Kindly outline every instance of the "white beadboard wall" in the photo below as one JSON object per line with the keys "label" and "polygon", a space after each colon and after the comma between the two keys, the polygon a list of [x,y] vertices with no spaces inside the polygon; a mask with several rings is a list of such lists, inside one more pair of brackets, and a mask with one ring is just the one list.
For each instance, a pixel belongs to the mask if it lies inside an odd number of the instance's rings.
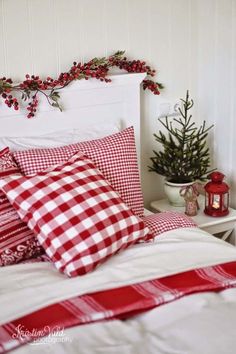
{"label": "white beadboard wall", "polygon": [[156,145],[152,135],[159,127],[157,123],[157,113],[158,105],[163,99],[171,101],[184,96],[188,88],[195,102],[194,117],[198,123],[205,119],[209,124],[214,123],[210,144],[213,157],[213,165],[225,173],[231,186],[231,204],[236,208],[236,145],[234,141],[236,134],[236,0],[69,0],[0,0],[0,74],[22,80],[25,73],[55,76],[68,69],[74,60],[85,61],[92,57],[110,54],[119,49],[125,49],[129,57],[145,59],[158,70],[158,78],[166,87],[159,97],[146,93],[142,95],[142,180],[146,206],[152,200],[163,195],[162,178],[155,174],[148,172],[147,166],[153,149]]}

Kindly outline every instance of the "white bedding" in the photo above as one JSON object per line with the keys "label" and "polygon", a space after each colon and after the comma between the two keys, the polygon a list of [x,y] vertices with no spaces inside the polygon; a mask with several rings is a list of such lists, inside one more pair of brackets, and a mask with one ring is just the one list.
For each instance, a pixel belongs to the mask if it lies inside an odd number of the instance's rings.
{"label": "white bedding", "polygon": [[[44,306],[70,297],[100,290],[112,288],[173,274],[192,269],[236,260],[236,248],[196,228],[171,230],[158,237],[154,243],[137,245],[117,255],[102,265],[95,271],[82,277],[69,279],[57,272],[51,263],[39,263],[25,264],[6,267],[0,270],[0,302],[1,306],[0,323],[4,323]],[[207,293],[192,295],[155,309],[124,322],[120,321],[113,321],[82,326],[66,330],[66,335],[73,339],[71,343],[55,343],[44,347],[28,345],[16,350],[15,353],[35,353],[48,349],[50,353],[128,353],[170,353],[205,353],[232,353],[228,351],[211,351],[210,344],[214,337],[213,330],[224,334],[230,349],[234,343],[236,349],[236,336],[232,336],[232,330],[236,325],[236,289],[231,289],[218,293]],[[209,335],[212,338],[207,341],[209,348],[205,342]],[[228,334],[224,333],[227,326]],[[203,336],[202,341],[197,337]],[[219,344],[216,348],[220,350]]]}
{"label": "white bedding", "polygon": [[92,324],[76,327],[65,330],[64,337],[69,342],[38,345],[26,345],[14,351],[15,354],[37,354],[41,353],[70,354],[235,354],[236,350],[236,337],[235,333],[236,317],[236,288],[223,291],[219,293],[203,293],[191,295],[154,309],[127,321],[111,321]]}

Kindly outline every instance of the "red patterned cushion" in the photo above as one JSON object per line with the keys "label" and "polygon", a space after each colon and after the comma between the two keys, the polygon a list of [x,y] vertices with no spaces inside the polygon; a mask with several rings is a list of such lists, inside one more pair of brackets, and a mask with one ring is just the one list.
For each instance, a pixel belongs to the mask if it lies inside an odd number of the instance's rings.
{"label": "red patterned cushion", "polygon": [[120,132],[101,139],[77,143],[63,147],[50,149],[38,149],[14,152],[14,157],[18,164],[23,174],[30,175],[41,171],[53,165],[62,163],[66,161],[78,151],[84,152],[95,164],[99,168],[106,180],[108,180],[124,201],[132,210],[137,216],[143,216],[144,209],[142,192],[138,168],[134,134],[134,129],[131,127]]}
{"label": "red patterned cushion", "polygon": [[120,250],[125,248],[146,237],[148,230],[141,219],[135,216],[132,212],[124,203],[108,182],[104,178],[100,171],[96,169],[92,161],[80,153],[78,153],[62,165],[57,165],[34,176],[11,176],[0,181],[0,185],[13,205],[18,211],[23,220],[27,222],[30,228],[34,230],[40,243],[44,248],[47,254],[53,261],[58,269],[69,276],[81,275],[92,270],[100,263]]}
{"label": "red patterned cushion", "polygon": [[149,229],[150,230],[150,234],[153,237],[157,236],[163,233],[174,229],[188,227],[197,227],[196,223],[189,217],[184,214],[176,212],[162,212],[143,217],[143,220],[145,224]]}
{"label": "red patterned cushion", "polygon": [[[3,192],[0,189],[0,266],[13,264],[42,253],[42,249],[39,244],[33,233],[23,221],[19,217],[17,213],[8,200]],[[14,161],[8,148],[6,148],[0,152],[0,178],[4,178],[15,173],[19,173],[19,169]]]}

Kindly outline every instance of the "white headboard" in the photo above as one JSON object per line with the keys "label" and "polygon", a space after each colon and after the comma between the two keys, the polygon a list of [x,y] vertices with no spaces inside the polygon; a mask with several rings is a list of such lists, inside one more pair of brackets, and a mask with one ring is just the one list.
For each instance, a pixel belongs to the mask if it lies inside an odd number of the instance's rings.
{"label": "white headboard", "polygon": [[110,76],[112,83],[104,83],[94,79],[86,81],[86,80],[75,82],[60,91],[61,99],[61,103],[63,107],[63,112],[50,106],[46,103],[46,99],[42,97],[39,107],[39,110],[36,117],[30,119],[26,118],[27,110],[15,111],[7,107],[2,103],[0,109],[0,136],[34,136],[55,131],[73,128],[79,128],[83,129],[92,125],[102,124],[105,125],[107,121],[111,120],[120,123],[123,128],[133,125],[135,127],[136,143],[139,157],[140,151],[140,85],[146,74],[122,74]]}

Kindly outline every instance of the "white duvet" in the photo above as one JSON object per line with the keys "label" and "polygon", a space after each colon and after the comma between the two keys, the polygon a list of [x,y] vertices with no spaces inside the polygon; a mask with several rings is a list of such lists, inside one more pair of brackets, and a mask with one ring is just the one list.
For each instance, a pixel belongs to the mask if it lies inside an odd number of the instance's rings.
{"label": "white duvet", "polygon": [[[154,243],[137,245],[117,255],[105,263],[93,272],[84,276],[69,279],[56,271],[51,263],[34,263],[5,267],[0,270],[0,324],[4,323],[45,306],[73,296],[139,282],[209,265],[236,261],[236,248],[196,228],[186,228],[167,232],[158,237]],[[64,334],[69,341],[63,343],[57,342],[52,344],[26,345],[14,351],[16,353],[32,353],[45,352],[58,354],[63,353],[71,353],[88,354],[99,353],[110,354],[114,353],[131,354],[145,353],[166,354],[225,354],[236,353],[236,289],[229,289],[218,293],[205,293],[192,295],[159,307],[126,321],[111,321],[86,325],[65,330]]]}

